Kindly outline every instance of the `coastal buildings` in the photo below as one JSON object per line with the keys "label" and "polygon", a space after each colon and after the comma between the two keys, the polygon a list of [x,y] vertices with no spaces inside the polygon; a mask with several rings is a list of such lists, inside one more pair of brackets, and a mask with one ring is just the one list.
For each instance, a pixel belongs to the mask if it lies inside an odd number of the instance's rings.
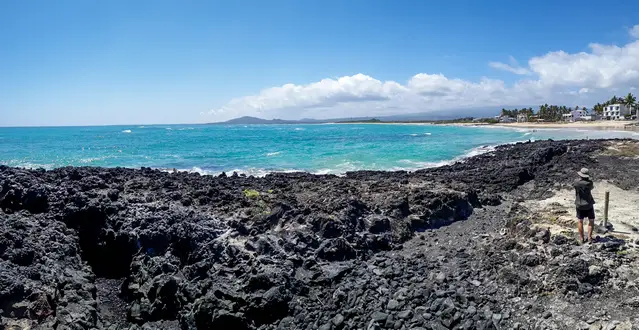
{"label": "coastal buildings", "polygon": [[591,118],[584,118],[588,116],[587,115],[585,110],[574,110],[569,113],[565,114],[562,115],[562,120],[567,121],[573,122],[583,120],[591,120]]}
{"label": "coastal buildings", "polygon": [[507,116],[503,116],[499,117],[499,122],[502,123],[512,123],[518,121],[515,118]]}
{"label": "coastal buildings", "polygon": [[632,115],[632,107],[628,107],[627,105],[623,104],[610,104],[612,105],[605,106],[603,110],[603,116],[605,119],[614,120],[624,119],[628,115]]}
{"label": "coastal buildings", "polygon": [[528,116],[525,114],[519,114],[517,117],[517,122],[519,123],[528,122]]}

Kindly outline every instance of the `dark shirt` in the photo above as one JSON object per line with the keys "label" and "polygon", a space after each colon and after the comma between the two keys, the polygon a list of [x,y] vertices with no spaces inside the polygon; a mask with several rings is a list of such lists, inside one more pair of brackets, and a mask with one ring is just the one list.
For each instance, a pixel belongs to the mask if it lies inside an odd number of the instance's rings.
{"label": "dark shirt", "polygon": [[579,178],[579,179],[575,181],[573,185],[575,189],[576,194],[575,201],[576,208],[580,210],[587,210],[593,207],[595,203],[594,199],[591,192],[593,188],[593,182],[588,179],[583,178]]}

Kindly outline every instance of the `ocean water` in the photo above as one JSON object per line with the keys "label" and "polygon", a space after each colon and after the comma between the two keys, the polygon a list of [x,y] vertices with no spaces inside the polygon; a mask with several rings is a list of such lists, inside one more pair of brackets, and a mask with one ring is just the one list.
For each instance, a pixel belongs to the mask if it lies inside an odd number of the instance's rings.
{"label": "ocean water", "polygon": [[58,127],[24,128],[0,128],[0,165],[50,169],[63,166],[146,167],[195,171],[204,174],[217,174],[224,171],[260,175],[276,171],[304,171],[321,174],[339,174],[355,170],[412,170],[440,165],[489,150],[496,145],[521,141],[546,139],[625,138],[639,138],[639,133],[610,131],[518,129],[495,127],[469,127],[418,125],[323,124],[319,125],[168,125],[138,126]]}

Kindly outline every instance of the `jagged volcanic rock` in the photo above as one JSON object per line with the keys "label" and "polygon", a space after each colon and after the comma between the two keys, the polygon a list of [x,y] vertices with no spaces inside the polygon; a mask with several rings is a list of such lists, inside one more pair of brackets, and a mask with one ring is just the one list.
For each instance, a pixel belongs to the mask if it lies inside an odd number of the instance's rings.
{"label": "jagged volcanic rock", "polygon": [[[378,329],[455,329],[538,328],[561,323],[536,297],[554,295],[579,303],[579,297],[604,297],[610,289],[632,286],[610,280],[611,270],[630,261],[618,252],[625,249],[625,242],[610,241],[591,251],[592,257],[582,259],[572,239],[553,237],[529,226],[513,204],[513,198],[545,196],[551,189],[574,180],[574,172],[585,165],[604,179],[623,183],[623,188],[636,190],[639,167],[634,160],[599,155],[608,141],[544,141],[498,147],[496,151],[448,166],[414,172],[353,172],[346,175],[274,174],[261,178],[222,175],[217,177],[186,173],[168,173],[151,169],[62,168],[50,171],[0,167],[0,324],[6,327],[30,326],[45,329]],[[630,296],[618,313],[628,312],[634,305]],[[507,235],[495,234],[502,227],[509,228]],[[627,171],[605,171],[622,165]]]}

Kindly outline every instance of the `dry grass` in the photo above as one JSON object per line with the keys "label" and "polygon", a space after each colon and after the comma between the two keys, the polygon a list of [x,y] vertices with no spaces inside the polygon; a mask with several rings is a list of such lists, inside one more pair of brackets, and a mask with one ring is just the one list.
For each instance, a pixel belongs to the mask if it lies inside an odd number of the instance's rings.
{"label": "dry grass", "polygon": [[613,143],[602,153],[605,155],[618,157],[629,158],[639,158],[639,143],[634,141],[630,141],[626,142],[619,142]]}

